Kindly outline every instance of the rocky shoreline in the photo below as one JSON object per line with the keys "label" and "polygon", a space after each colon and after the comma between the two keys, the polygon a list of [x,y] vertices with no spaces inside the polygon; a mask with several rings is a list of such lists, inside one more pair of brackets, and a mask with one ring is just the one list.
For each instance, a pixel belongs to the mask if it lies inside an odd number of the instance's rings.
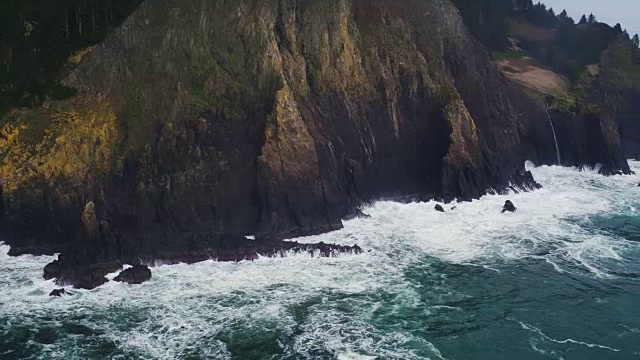
{"label": "rocky shoreline", "polygon": [[[92,289],[100,286],[108,282],[107,275],[121,270],[125,264],[134,267],[159,264],[168,265],[183,263],[192,264],[209,260],[224,262],[256,261],[260,256],[269,257],[284,257],[290,254],[306,253],[313,257],[334,257],[340,254],[360,254],[364,251],[357,245],[349,246],[322,243],[306,244],[290,241],[260,241],[243,238],[228,239],[216,249],[208,249],[203,251],[160,253],[150,256],[144,256],[134,259],[109,261],[87,264],[72,262],[63,252],[58,259],[47,265],[44,269],[44,276],[45,280],[56,279],[56,284],[60,286],[71,286],[82,289]],[[136,276],[122,272],[114,280],[132,284],[144,282],[133,280]]]}
{"label": "rocky shoreline", "polygon": [[[189,263],[211,259],[226,261],[252,260],[261,255],[278,256],[285,251],[312,252],[327,256],[341,252],[361,252],[359,248],[325,244],[307,245],[281,241],[341,229],[343,219],[361,215],[359,206],[382,199],[413,199],[472,200],[489,193],[533,190],[541,187],[524,167],[525,159],[540,164],[555,164],[559,150],[568,167],[602,163],[605,173],[628,172],[614,113],[546,113],[539,94],[532,94],[503,76],[494,64],[488,51],[469,34],[457,8],[449,1],[339,0],[340,6],[320,6],[318,2],[306,2],[291,7],[256,1],[161,0],[146,2],[62,80],[65,86],[78,90],[73,98],[12,112],[0,138],[0,199],[1,234],[11,247],[11,255],[60,253],[58,260],[45,268],[45,278],[83,288],[94,288],[125,264],[134,266],[155,261]],[[549,115],[557,125],[559,149],[555,146]],[[244,238],[253,233],[257,241]]]}

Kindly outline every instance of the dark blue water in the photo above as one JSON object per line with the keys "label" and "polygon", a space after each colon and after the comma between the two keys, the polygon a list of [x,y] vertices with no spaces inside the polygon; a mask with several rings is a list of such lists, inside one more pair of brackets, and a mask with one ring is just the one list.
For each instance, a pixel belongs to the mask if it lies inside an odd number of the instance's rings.
{"label": "dark blue water", "polygon": [[[408,204],[380,203],[367,210],[373,218],[349,221],[344,230],[301,241],[330,241],[360,245],[371,252],[331,259],[314,259],[301,255],[236,264],[204,263],[153,268],[153,281],[138,287],[112,283],[93,291],[77,291],[71,298],[51,299],[47,295],[55,285],[40,279],[42,266],[52,259],[31,257],[11,258],[4,255],[9,248],[0,246],[0,359],[304,359],[640,359],[640,193],[638,176],[603,178],[594,173],[554,167],[533,168],[533,173],[546,189],[532,193],[507,196],[490,196],[471,203],[463,203],[444,214],[433,211],[433,204]],[[515,214],[500,214],[501,205],[509,197],[520,210]]]}

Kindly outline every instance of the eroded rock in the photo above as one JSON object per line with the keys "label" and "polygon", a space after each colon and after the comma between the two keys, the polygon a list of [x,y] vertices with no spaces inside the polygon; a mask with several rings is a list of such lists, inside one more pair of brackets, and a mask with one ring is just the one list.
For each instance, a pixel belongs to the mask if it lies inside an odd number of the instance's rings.
{"label": "eroded rock", "polygon": [[151,270],[147,266],[141,265],[136,265],[121,272],[113,281],[128,283],[129,284],[141,284],[150,280],[152,276]]}
{"label": "eroded rock", "polygon": [[510,200],[507,200],[504,205],[502,211],[502,213],[509,212],[515,212],[517,209],[514,205]]}
{"label": "eroded rock", "polygon": [[94,264],[75,261],[67,258],[61,255],[61,260],[56,260],[44,267],[44,279],[56,279],[56,284],[60,286],[72,286],[77,289],[85,289],[89,290],[100,286],[109,281],[105,276],[122,268],[122,263],[118,261],[113,261],[99,262]]}
{"label": "eroded rock", "polygon": [[60,288],[62,289],[56,289],[52,291],[49,295],[49,296],[56,297],[61,297],[64,295],[72,295],[72,294],[67,292],[64,288]]}
{"label": "eroded rock", "polygon": [[59,260],[55,260],[44,267],[44,272],[43,276],[45,280],[48,280],[60,277],[61,273],[61,265]]}

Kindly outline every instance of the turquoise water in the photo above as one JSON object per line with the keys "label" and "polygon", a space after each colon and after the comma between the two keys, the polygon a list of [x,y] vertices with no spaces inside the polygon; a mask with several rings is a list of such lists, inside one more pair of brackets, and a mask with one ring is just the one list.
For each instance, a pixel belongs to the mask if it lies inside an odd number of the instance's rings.
{"label": "turquoise water", "polygon": [[[300,240],[309,242],[326,241],[360,245],[369,252],[322,260],[301,255],[232,264],[208,262],[193,265],[155,266],[152,282],[138,286],[111,283],[92,291],[74,291],[76,295],[56,300],[46,295],[56,286],[39,278],[50,257],[7,258],[8,247],[0,246],[0,359],[316,359],[640,359],[640,199],[639,176],[602,177],[591,171],[554,167],[531,168],[545,189],[531,193],[488,197],[462,204],[444,214],[433,211],[434,203],[404,204],[381,202],[366,210],[373,218],[349,221],[341,231]],[[514,214],[500,214],[501,205],[510,198],[520,210]],[[631,165],[640,174],[640,162]]]}

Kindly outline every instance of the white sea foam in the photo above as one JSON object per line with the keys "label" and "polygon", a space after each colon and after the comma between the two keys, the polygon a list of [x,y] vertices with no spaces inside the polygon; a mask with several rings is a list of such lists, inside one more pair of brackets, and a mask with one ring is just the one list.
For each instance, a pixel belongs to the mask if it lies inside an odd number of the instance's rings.
{"label": "white sea foam", "polygon": [[[382,331],[367,321],[377,316],[379,301],[373,294],[382,292],[391,296],[398,308],[409,309],[426,316],[432,311],[462,311],[456,307],[425,303],[406,278],[405,270],[428,257],[447,263],[472,265],[501,271],[503,265],[524,259],[543,260],[560,272],[581,272],[596,277],[609,277],[605,264],[611,261],[622,261],[621,252],[628,244],[626,240],[586,230],[578,223],[595,213],[638,212],[640,197],[635,187],[640,180],[638,176],[601,177],[596,172],[557,167],[532,168],[535,178],[546,188],[530,193],[487,196],[472,202],[445,205],[446,213],[434,212],[435,202],[406,204],[380,202],[365,210],[372,218],[347,221],[344,230],[296,240],[302,242],[332,242],[348,245],[358,244],[366,251],[360,255],[343,255],[333,258],[310,258],[308,254],[289,254],[285,257],[230,263],[204,262],[192,265],[159,266],[153,269],[153,279],[137,287],[111,282],[93,291],[75,291],[76,295],[57,299],[46,296],[56,285],[42,279],[42,267],[54,258],[28,256],[13,258],[6,256],[8,246],[0,246],[0,313],[25,318],[47,314],[91,327],[96,325],[126,353],[149,358],[174,359],[193,352],[208,358],[230,358],[229,346],[231,329],[242,328],[241,332],[256,332],[260,329],[272,329],[291,341],[280,345],[291,357],[314,358],[321,350],[343,359],[393,358],[398,359],[445,358],[434,345],[401,329]],[[82,357],[82,353],[71,353],[74,342],[43,347],[43,358],[63,353],[70,357]],[[519,209],[515,214],[500,214],[506,199],[512,200]],[[640,162],[631,164],[640,173]],[[426,351],[416,351],[416,344]]]}

